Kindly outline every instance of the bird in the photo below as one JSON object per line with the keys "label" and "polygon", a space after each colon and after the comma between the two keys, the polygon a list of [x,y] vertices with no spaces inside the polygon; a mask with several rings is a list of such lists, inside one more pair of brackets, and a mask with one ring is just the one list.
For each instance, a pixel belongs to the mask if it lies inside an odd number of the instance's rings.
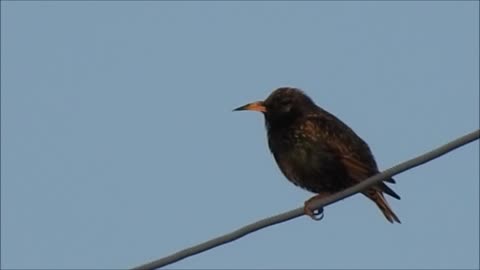
{"label": "bird", "polygon": [[[317,221],[320,213],[323,219],[323,209],[315,209],[312,205],[315,201],[341,191],[363,181],[379,172],[377,164],[368,144],[353,131],[350,127],[335,116],[319,106],[299,88],[291,87],[281,87],[274,90],[265,100],[253,102],[237,108],[233,111],[243,111],[247,110],[261,112],[264,116],[269,148],[279,168],[285,177],[295,185],[316,194],[304,203],[304,213]],[[384,195],[384,193],[400,201],[400,196],[391,189],[386,183],[395,184],[394,178],[389,178],[362,191],[362,194],[375,203],[390,223],[402,223],[389,205]]]}

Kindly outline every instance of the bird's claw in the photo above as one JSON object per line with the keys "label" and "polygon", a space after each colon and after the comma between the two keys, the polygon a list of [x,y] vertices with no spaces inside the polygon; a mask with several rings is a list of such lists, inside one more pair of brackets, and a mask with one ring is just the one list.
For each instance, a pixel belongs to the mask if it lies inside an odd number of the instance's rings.
{"label": "bird's claw", "polygon": [[323,219],[324,217],[324,211],[323,207],[318,209],[313,209],[313,210],[309,207],[307,203],[304,206],[304,210],[305,214],[309,216],[314,220],[319,221]]}

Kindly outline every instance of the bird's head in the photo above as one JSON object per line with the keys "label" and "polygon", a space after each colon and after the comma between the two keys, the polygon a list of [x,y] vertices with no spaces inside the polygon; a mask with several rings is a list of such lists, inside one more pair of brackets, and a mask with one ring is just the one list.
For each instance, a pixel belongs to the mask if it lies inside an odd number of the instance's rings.
{"label": "bird's head", "polygon": [[316,106],[312,100],[300,90],[296,88],[286,87],[275,89],[266,100],[250,103],[235,109],[233,111],[249,110],[262,112],[265,116],[266,120],[271,123],[280,121],[284,123],[302,116],[309,112]]}

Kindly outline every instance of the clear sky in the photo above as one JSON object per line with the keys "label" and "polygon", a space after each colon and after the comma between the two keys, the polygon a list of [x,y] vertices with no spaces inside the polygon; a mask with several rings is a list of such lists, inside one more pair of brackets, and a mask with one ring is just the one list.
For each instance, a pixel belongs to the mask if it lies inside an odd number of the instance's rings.
{"label": "clear sky", "polygon": [[[230,112],[234,107],[265,98],[276,87],[289,85],[303,88],[319,105],[341,118],[368,142],[383,170],[479,128],[479,3],[475,1],[319,2],[69,2],[1,2],[1,242],[2,268],[124,268],[133,267],[228,232],[265,217],[301,206],[312,194],[293,186],[281,175],[267,147],[263,116],[252,112]],[[404,224],[391,225],[371,202],[359,194],[326,208],[321,223],[302,217],[255,233],[234,242],[173,264],[169,268],[479,268],[479,147],[478,141],[422,166],[396,176],[397,184],[392,186],[403,200],[388,200]]]}

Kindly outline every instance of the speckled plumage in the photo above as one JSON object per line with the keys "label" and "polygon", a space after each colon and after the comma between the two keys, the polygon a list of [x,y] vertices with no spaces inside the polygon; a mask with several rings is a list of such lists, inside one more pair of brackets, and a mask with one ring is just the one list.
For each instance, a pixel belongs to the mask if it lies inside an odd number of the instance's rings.
{"label": "speckled plumage", "polygon": [[[379,172],[376,162],[367,144],[349,127],[333,115],[319,107],[299,89],[284,87],[276,90],[264,101],[248,104],[236,110],[255,110],[264,112],[269,147],[282,173],[294,184],[317,194],[316,198],[335,193],[358,183]],[[363,194],[375,202],[390,222],[401,222],[390,208],[383,195],[385,193],[400,200],[400,197],[384,183],[380,183],[363,192]],[[308,208],[309,199],[305,204],[306,213],[312,215]],[[390,179],[385,182],[395,183],[394,179]]]}

